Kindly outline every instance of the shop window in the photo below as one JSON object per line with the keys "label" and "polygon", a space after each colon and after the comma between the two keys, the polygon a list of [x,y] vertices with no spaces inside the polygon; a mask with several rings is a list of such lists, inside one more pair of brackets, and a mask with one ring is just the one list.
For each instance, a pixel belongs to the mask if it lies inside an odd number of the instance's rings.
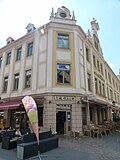
{"label": "shop window", "polygon": [[39,126],[43,126],[43,107],[38,107],[38,124]]}
{"label": "shop window", "polygon": [[27,56],[31,56],[33,51],[33,42],[32,42],[28,44],[27,49]]}
{"label": "shop window", "polygon": [[11,52],[7,54],[6,65],[10,64],[11,54]]}
{"label": "shop window", "polygon": [[70,65],[68,64],[57,64],[57,83],[66,84],[70,84]]}
{"label": "shop window", "polygon": [[15,74],[14,77],[14,90],[18,90],[19,80],[19,74]]}
{"label": "shop window", "polygon": [[22,48],[18,48],[17,51],[16,57],[16,61],[22,60],[21,59]]}
{"label": "shop window", "polygon": [[62,34],[58,34],[57,45],[58,48],[63,48],[68,49],[69,47],[69,35]]}
{"label": "shop window", "polygon": [[25,88],[30,88],[31,84],[31,69],[29,70],[27,70],[25,74]]}
{"label": "shop window", "polygon": [[4,78],[4,85],[3,92],[7,92],[8,82],[8,76]]}

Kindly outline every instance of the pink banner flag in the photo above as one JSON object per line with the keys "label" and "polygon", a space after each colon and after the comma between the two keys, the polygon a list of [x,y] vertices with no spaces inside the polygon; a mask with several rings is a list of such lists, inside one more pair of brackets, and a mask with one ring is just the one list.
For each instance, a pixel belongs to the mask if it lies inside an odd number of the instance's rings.
{"label": "pink banner flag", "polygon": [[38,117],[37,106],[34,100],[31,96],[25,96],[22,100],[22,102],[26,111],[27,114],[32,127],[37,139],[38,144],[39,146],[39,139],[38,124]]}

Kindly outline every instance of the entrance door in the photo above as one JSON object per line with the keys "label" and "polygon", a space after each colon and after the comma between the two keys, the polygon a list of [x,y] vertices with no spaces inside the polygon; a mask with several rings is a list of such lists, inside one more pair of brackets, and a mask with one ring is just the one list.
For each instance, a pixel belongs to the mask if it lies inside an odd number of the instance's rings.
{"label": "entrance door", "polygon": [[58,134],[64,134],[65,127],[66,117],[66,111],[58,111],[56,114],[56,130]]}

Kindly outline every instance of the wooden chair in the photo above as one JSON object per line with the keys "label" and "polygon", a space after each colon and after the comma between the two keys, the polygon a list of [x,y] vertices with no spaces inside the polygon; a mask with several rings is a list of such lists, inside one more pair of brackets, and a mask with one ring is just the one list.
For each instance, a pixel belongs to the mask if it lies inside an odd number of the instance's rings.
{"label": "wooden chair", "polygon": [[93,130],[93,136],[94,138],[96,134],[97,138],[98,138],[100,135],[102,139],[103,137],[102,133],[103,131],[101,127],[99,127]]}
{"label": "wooden chair", "polygon": [[83,128],[83,134],[84,136],[88,136],[91,137],[91,131],[89,127],[89,126],[84,125]]}

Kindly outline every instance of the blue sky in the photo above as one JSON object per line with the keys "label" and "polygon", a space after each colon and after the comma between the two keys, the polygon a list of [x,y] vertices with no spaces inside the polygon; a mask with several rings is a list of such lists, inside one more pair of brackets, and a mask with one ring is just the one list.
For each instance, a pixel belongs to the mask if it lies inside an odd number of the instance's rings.
{"label": "blue sky", "polygon": [[11,36],[15,40],[26,34],[26,27],[29,23],[33,23],[34,24],[36,28],[48,22],[49,22],[49,18],[51,13],[52,6],[54,8],[54,12],[56,12],[58,7],[64,6],[68,8],[71,12],[74,10],[75,16],[77,21],[77,25],[80,25],[85,32],[87,32],[87,30],[91,28],[90,23],[90,22],[93,18],[94,17],[97,21],[99,24],[100,30],[98,31],[98,35],[100,40],[101,46],[103,53],[104,58],[111,67],[115,74],[119,74],[120,64],[120,49],[119,51],[120,43],[120,38],[119,40],[120,32],[120,0],[45,0],[41,2],[40,0],[0,0],[0,48],[4,46],[6,43],[6,39]]}

